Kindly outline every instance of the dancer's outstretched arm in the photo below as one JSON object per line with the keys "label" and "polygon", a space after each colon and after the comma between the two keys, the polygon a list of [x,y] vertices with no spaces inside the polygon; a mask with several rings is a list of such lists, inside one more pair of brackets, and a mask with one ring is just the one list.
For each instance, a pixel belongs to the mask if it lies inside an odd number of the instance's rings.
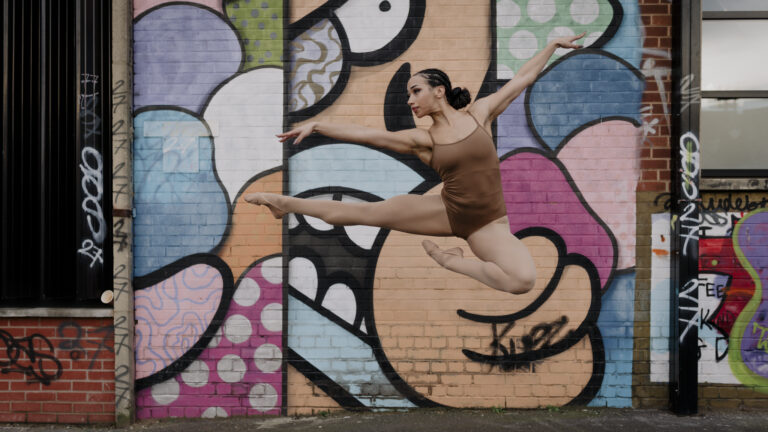
{"label": "dancer's outstretched arm", "polygon": [[281,143],[295,137],[294,144],[298,144],[305,138],[314,132],[343,141],[367,144],[405,154],[418,154],[420,149],[428,147],[430,142],[427,132],[416,128],[393,132],[362,126],[352,124],[325,122],[327,121],[313,121],[299,126],[291,130],[277,135]]}
{"label": "dancer's outstretched arm", "polygon": [[586,32],[579,35],[560,38],[551,42],[528,61],[516,72],[515,76],[496,92],[478,100],[469,108],[478,120],[492,121],[501,114],[522,91],[533,83],[557,48],[582,48],[574,42],[586,35]]}

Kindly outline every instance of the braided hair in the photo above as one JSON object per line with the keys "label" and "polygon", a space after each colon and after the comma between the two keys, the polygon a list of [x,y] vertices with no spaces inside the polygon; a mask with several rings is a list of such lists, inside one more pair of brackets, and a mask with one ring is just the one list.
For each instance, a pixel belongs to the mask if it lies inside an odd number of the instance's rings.
{"label": "braided hair", "polygon": [[423,76],[429,85],[433,87],[442,86],[445,88],[447,101],[454,109],[459,109],[465,107],[470,103],[471,99],[470,93],[467,89],[458,87],[455,88],[451,87],[450,80],[446,73],[438,69],[431,68],[419,71],[414,75],[419,75]]}

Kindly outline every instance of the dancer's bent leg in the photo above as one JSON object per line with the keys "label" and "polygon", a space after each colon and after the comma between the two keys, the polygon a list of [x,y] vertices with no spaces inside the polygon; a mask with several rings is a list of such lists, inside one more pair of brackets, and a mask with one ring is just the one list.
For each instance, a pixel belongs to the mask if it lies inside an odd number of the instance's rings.
{"label": "dancer's bent leg", "polygon": [[330,200],[305,199],[275,194],[249,194],[244,197],[246,201],[256,204],[267,205],[276,217],[280,217],[284,213],[296,213],[315,217],[333,225],[361,225],[376,226],[416,234],[436,236],[448,236],[452,235],[444,205],[439,195],[399,195],[383,201],[375,202],[346,202]]}
{"label": "dancer's bent leg", "polygon": [[471,249],[480,260],[465,258],[454,250],[441,251],[435,244],[428,241],[423,242],[425,249],[436,261],[449,270],[466,275],[483,283],[495,289],[516,294],[522,294],[531,290],[535,284],[536,272],[533,260],[526,246],[518,239],[510,233],[507,219],[503,218],[485,226],[471,235],[467,240]]}

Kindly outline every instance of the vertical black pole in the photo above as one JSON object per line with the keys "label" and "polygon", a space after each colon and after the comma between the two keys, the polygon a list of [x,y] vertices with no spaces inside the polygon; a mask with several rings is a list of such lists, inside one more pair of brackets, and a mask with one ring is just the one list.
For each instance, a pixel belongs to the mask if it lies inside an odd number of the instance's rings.
{"label": "vertical black pole", "polygon": [[688,415],[697,413],[698,395],[698,326],[701,319],[698,302],[699,280],[698,274],[699,228],[701,217],[699,211],[701,200],[699,190],[700,164],[699,129],[699,104],[689,102],[699,100],[690,94],[700,88],[700,35],[701,7],[700,0],[680,0],[672,3],[673,13],[673,85],[672,108],[673,115],[672,136],[672,187],[673,205],[672,209],[674,254],[672,259],[671,280],[670,398],[671,409],[675,414]]}

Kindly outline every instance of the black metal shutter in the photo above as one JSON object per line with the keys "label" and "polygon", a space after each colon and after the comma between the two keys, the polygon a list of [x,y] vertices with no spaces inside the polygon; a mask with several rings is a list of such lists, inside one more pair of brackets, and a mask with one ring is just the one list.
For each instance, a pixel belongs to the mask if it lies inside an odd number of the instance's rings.
{"label": "black metal shutter", "polygon": [[2,254],[0,258],[0,306],[19,305],[41,305],[58,306],[95,304],[102,291],[110,287],[111,261],[111,217],[110,76],[111,18],[110,3],[97,0],[3,0],[2,23],[3,44],[2,65],[3,76],[2,137],[3,154],[0,190],[2,197]]}

